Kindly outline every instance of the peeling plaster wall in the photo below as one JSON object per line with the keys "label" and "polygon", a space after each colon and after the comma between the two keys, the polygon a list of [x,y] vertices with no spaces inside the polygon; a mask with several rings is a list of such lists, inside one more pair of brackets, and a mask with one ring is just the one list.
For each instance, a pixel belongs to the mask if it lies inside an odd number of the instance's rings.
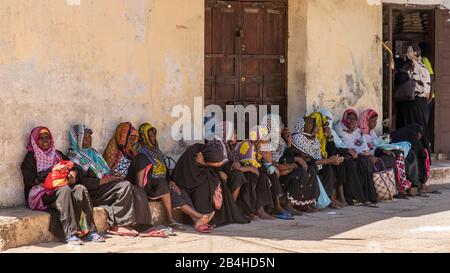
{"label": "peeling plaster wall", "polygon": [[308,5],[308,58],[307,68],[308,74],[306,91],[308,112],[321,107],[332,108],[335,112],[335,121],[339,119],[346,108],[352,107],[360,111],[369,106],[382,113],[382,53],[381,44],[377,42],[376,35],[382,36],[382,6],[372,6],[361,0],[309,0]]}
{"label": "peeling plaster wall", "polygon": [[347,107],[353,107],[360,111],[368,107],[372,107],[381,113],[382,107],[382,51],[381,46],[376,40],[376,35],[381,36],[382,26],[382,5],[369,5],[367,1],[357,0],[289,0],[289,54],[288,91],[289,125],[292,129],[299,117],[322,107],[326,107],[334,111],[337,121]]}
{"label": "peeling plaster wall", "polygon": [[204,43],[204,2],[184,0],[44,0],[40,1],[18,0],[3,0],[0,9],[0,115],[2,119],[0,144],[0,208],[24,204],[20,164],[25,154],[25,147],[30,130],[37,125],[49,126],[55,136],[57,148],[65,152],[68,144],[67,133],[71,124],[86,122],[94,131],[94,145],[101,153],[113,134],[116,125],[123,121],[132,121],[137,127],[141,122],[149,121],[158,127],[162,148],[170,154],[178,154],[186,143],[172,143],[170,136],[170,127],[174,119],[169,116],[172,106],[183,103],[193,106],[193,96],[201,96],[203,92],[204,70],[203,65]]}

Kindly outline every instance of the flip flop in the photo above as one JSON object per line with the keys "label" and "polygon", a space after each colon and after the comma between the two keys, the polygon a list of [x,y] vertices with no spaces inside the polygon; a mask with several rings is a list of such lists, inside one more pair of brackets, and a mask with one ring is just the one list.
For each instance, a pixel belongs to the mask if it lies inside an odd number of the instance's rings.
{"label": "flip flop", "polygon": [[429,194],[441,194],[443,193],[437,190],[433,190],[435,191],[427,192]]}
{"label": "flip flop", "polygon": [[369,208],[378,208],[380,207],[376,205],[371,203],[366,203],[362,205]]}
{"label": "flip flop", "polygon": [[294,220],[296,219],[292,216],[290,216],[286,214],[282,213],[277,213],[279,214],[272,214],[273,217],[283,220]]}
{"label": "flip flop", "polygon": [[146,237],[163,238],[168,238],[169,236],[162,230],[152,230],[147,232],[141,233],[140,232],[139,237],[146,238]]}
{"label": "flip flop", "polygon": [[173,223],[172,223],[168,226],[172,229],[179,230],[186,230],[186,229],[182,224],[175,222]]}
{"label": "flip flop", "polygon": [[201,225],[197,227],[195,227],[195,230],[200,233],[211,233],[212,231],[212,227],[210,225],[206,224],[205,225]]}
{"label": "flip flop", "polygon": [[166,235],[171,236],[177,236],[177,234],[172,230],[173,229],[169,227],[165,229],[161,229],[160,231],[164,232]]}

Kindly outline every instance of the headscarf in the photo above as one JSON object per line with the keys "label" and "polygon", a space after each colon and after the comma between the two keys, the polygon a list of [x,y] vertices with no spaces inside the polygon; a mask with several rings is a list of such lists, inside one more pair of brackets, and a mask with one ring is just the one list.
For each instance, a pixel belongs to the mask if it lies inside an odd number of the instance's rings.
{"label": "headscarf", "polygon": [[371,131],[371,130],[369,127],[369,123],[371,119],[379,115],[378,114],[375,110],[369,108],[362,112],[359,119],[358,126],[363,135],[370,135]]}
{"label": "headscarf", "polygon": [[371,150],[369,148],[358,127],[357,127],[351,132],[348,126],[347,118],[349,114],[354,114],[358,117],[357,113],[354,109],[349,109],[344,112],[342,120],[336,126],[336,131],[338,135],[348,148],[354,149],[357,153],[368,152]]}
{"label": "headscarf", "polygon": [[323,126],[325,122],[323,115],[319,112],[314,112],[308,117],[315,119],[316,123],[316,125],[318,128],[318,132],[316,136],[316,137],[320,143],[320,147],[321,153],[323,158],[328,158],[328,154],[326,149],[327,145],[327,136],[326,136],[324,131]]}
{"label": "headscarf", "polygon": [[292,136],[292,145],[299,150],[317,160],[322,160],[322,156],[319,141],[315,136],[314,139],[309,139],[306,135],[310,135],[315,125],[315,120],[311,118],[306,117],[300,118],[294,128]]}
{"label": "headscarf", "polygon": [[102,155],[96,150],[92,148],[83,148],[83,142],[86,131],[91,129],[83,124],[78,125],[74,125],[69,134],[70,145],[69,150],[67,155],[71,161],[82,167],[84,171],[88,171],[89,169],[94,172],[97,178],[101,179],[106,175],[110,174],[110,169],[108,165]]}
{"label": "headscarf", "polygon": [[213,163],[219,163],[224,162],[226,158],[225,157],[223,153],[223,149],[221,145],[217,142],[213,141],[202,146],[201,150],[200,151],[203,155],[206,162]]}
{"label": "headscarf", "polygon": [[349,128],[349,124],[347,120],[347,119],[350,114],[354,114],[357,118],[358,116],[358,114],[356,110],[349,108],[351,109],[347,109],[344,113],[341,121],[345,126],[345,128],[346,126],[348,130]]}
{"label": "headscarf", "polygon": [[267,130],[271,138],[270,149],[272,152],[272,157],[273,161],[278,162],[281,158],[283,156],[284,152],[287,147],[287,145],[283,139],[281,133],[282,135],[282,130],[284,126],[279,115],[267,114],[263,119],[261,126],[268,129]]}
{"label": "headscarf", "polygon": [[[35,157],[37,168],[38,173],[49,169],[62,160],[61,156],[59,154],[56,150],[53,137],[49,129],[45,127],[37,127],[32,130],[30,135],[29,140],[27,147],[27,151],[33,153]],[[50,143],[49,148],[46,152],[39,147],[38,142],[39,136],[44,133],[49,133]]]}
{"label": "headscarf", "polygon": [[258,168],[262,167],[261,166],[257,149],[255,143],[249,140],[246,140],[239,143],[236,147],[238,161],[244,166],[252,166]]}
{"label": "headscarf", "polygon": [[347,147],[343,141],[341,139],[336,132],[333,127],[334,121],[334,116],[332,112],[327,109],[323,108],[318,111],[323,115],[323,118],[326,118],[328,122],[333,135],[334,142],[337,148],[345,149]]}
{"label": "headscarf", "polygon": [[137,155],[137,151],[134,149],[133,144],[129,140],[132,135],[138,136],[139,135],[137,131],[130,122],[125,122],[118,125],[114,137],[110,141],[106,148],[103,156],[106,161],[111,169],[111,170],[115,170],[117,166],[121,161],[123,157],[124,157],[130,160],[134,158]]}
{"label": "headscarf", "polygon": [[157,129],[148,123],[145,123],[140,126],[139,130],[139,134],[141,139],[142,145],[140,152],[146,154],[153,163],[153,175],[156,177],[162,177],[166,176],[167,172],[167,167],[164,159],[164,155],[160,149],[157,140],[155,139],[155,143],[152,143],[149,137],[150,130],[154,130],[155,137],[156,139],[157,133]]}

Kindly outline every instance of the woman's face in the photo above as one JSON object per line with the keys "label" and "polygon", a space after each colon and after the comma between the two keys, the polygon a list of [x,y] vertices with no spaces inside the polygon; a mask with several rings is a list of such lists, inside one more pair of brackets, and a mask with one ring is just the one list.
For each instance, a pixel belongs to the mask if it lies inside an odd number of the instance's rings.
{"label": "woman's face", "polygon": [[83,140],[83,147],[81,148],[91,148],[92,146],[92,133],[90,132],[85,132]]}
{"label": "woman's face", "polygon": [[45,132],[45,133],[40,134],[38,138],[38,144],[39,148],[45,151],[47,151],[50,147],[51,138],[49,133]]}
{"label": "woman's face", "polygon": [[373,130],[376,128],[377,124],[378,116],[375,116],[369,120],[369,127],[372,131]]}
{"label": "woman's face", "polygon": [[156,130],[154,129],[152,129],[148,131],[148,136],[151,143],[152,144],[155,146],[156,146]]}
{"label": "woman's face", "polygon": [[352,113],[347,116],[347,123],[349,128],[347,129],[354,130],[355,130],[357,126],[358,120],[357,116],[354,114]]}

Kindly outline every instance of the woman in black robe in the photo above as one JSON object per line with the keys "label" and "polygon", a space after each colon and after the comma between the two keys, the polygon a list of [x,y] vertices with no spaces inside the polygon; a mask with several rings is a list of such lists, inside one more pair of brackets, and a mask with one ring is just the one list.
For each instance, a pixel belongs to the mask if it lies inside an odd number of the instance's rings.
{"label": "woman in black robe", "polygon": [[[61,239],[63,238],[68,244],[81,245],[82,241],[77,236],[83,233],[80,225],[81,213],[85,212],[88,231],[87,240],[95,242],[105,242],[104,238],[98,235],[96,226],[94,222],[92,202],[87,189],[82,185],[77,184],[78,171],[74,170],[69,173],[68,179],[69,183],[67,186],[61,187],[52,192],[42,191],[42,184],[54,165],[64,160],[69,160],[60,152],[55,149],[54,141],[50,131],[44,127],[38,127],[32,130],[27,148],[27,153],[24,160],[21,165],[21,169],[23,177],[25,199],[29,206],[33,205],[32,209],[45,210],[51,214],[49,230],[52,234]],[[38,199],[30,203],[30,192]],[[41,194],[33,194],[38,191],[42,192]]]}
{"label": "woman in black robe", "polygon": [[[408,126],[412,124],[417,124],[424,128],[422,134],[423,141],[424,145],[428,148],[430,144],[430,136],[428,130],[427,113],[426,113],[428,106],[428,100],[416,93],[415,99],[412,101],[400,101],[396,103],[396,127],[399,129]],[[394,89],[396,90],[401,87],[407,82],[411,80],[411,76],[414,70],[414,64],[410,59],[405,61],[399,61],[398,66],[398,70],[395,76],[394,83]],[[415,83],[419,85],[419,82]],[[412,86],[409,88],[413,88]]]}
{"label": "woman in black robe", "polygon": [[[209,143],[207,144],[195,144],[191,146],[182,154],[175,167],[172,177],[177,186],[188,193],[193,203],[195,210],[203,214],[209,214],[216,210],[214,219],[211,221],[217,226],[222,226],[234,223],[247,223],[250,221],[243,216],[233,199],[232,195],[228,187],[225,187],[214,169],[222,167],[224,163],[224,154],[221,146],[216,143]],[[219,186],[222,192],[222,205],[218,210],[214,204],[214,195]]]}
{"label": "woman in black robe", "polygon": [[170,228],[183,230],[185,228],[179,223],[177,223],[173,216],[173,208],[179,210],[191,218],[189,219],[194,223],[194,227],[197,231],[202,232],[204,226],[209,223],[214,216],[214,212],[207,214],[200,213],[193,208],[192,202],[188,194],[177,186],[170,177],[169,169],[166,164],[164,155],[160,149],[157,139],[157,130],[150,123],[144,123],[139,128],[139,134],[141,141],[141,148],[138,155],[131,164],[128,177],[132,183],[144,189],[149,199],[154,200],[161,200],[165,209]]}
{"label": "woman in black robe", "polygon": [[431,163],[428,144],[424,136],[424,131],[422,126],[418,124],[412,124],[397,130],[391,136],[393,142],[407,141],[411,143],[411,151],[406,159],[408,179],[411,181],[414,187],[419,189],[419,194],[426,197],[425,193],[441,193],[438,191],[429,192],[426,184],[428,180]]}
{"label": "woman in black robe", "polygon": [[75,125],[70,132],[70,146],[68,154],[69,159],[80,166],[84,170],[80,174],[80,181],[88,190],[93,201],[94,206],[101,206],[107,211],[109,228],[108,232],[115,235],[132,236],[138,235],[138,232],[131,227],[138,227],[145,228],[151,226],[151,216],[147,200],[141,196],[140,192],[128,181],[123,180],[123,178],[111,174],[110,168],[102,156],[96,150],[92,148],[92,130],[85,125]]}

